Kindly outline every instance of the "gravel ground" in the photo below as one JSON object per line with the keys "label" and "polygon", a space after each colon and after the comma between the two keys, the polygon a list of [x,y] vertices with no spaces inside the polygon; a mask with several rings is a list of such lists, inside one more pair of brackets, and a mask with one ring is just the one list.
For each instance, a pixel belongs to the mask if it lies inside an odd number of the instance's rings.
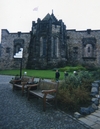
{"label": "gravel ground", "polygon": [[11,80],[12,76],[8,76],[0,75],[0,129],[89,129],[91,128],[69,115],[58,109],[59,110],[56,110],[51,106],[47,104],[47,109],[44,113],[43,111],[43,107],[41,99],[35,99],[37,98],[31,99],[28,102],[27,97],[26,95],[22,96],[20,90],[12,91],[12,87],[10,83],[9,85],[9,81]]}

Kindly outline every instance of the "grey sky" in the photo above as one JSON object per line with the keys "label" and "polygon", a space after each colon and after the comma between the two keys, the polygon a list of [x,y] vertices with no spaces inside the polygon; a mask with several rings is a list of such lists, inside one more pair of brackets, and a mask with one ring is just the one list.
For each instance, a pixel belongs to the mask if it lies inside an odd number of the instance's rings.
{"label": "grey sky", "polygon": [[[54,15],[59,19],[57,20],[62,19],[67,27],[67,29],[85,30],[88,29],[99,30],[100,28],[100,0],[0,0],[0,30],[3,29],[8,29],[8,31],[12,33],[15,32],[21,31],[22,32],[28,32],[31,30],[32,22],[33,21],[37,19],[38,17],[42,19],[44,18],[47,13],[52,13],[52,8],[54,13]],[[38,11],[34,11],[32,10],[36,7],[38,7]],[[1,32],[0,34],[1,36]]]}

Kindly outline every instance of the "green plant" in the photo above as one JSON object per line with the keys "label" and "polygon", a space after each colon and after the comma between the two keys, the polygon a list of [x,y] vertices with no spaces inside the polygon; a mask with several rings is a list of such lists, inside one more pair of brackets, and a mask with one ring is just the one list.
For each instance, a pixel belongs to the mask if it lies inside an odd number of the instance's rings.
{"label": "green plant", "polygon": [[73,75],[73,74],[67,77],[66,81],[61,82],[60,84],[58,97],[60,108],[63,108],[65,110],[75,111],[79,110],[80,107],[84,105],[89,105],[90,103],[91,98],[90,95],[91,84],[93,81],[92,76],[87,74],[90,74],[87,72],[80,72],[77,76]]}
{"label": "green plant", "polygon": [[70,66],[62,67],[64,68],[59,68],[59,70],[63,72],[66,71],[70,72],[77,71],[85,71],[86,69],[86,68],[80,65],[78,66],[73,66],[75,67]]}

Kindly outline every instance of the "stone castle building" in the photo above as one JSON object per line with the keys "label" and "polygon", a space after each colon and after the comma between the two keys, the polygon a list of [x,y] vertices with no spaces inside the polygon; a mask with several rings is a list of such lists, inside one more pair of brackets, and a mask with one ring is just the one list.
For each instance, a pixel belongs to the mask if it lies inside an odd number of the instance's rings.
{"label": "stone castle building", "polygon": [[33,21],[31,31],[27,33],[20,33],[22,32],[14,33],[9,33],[9,31],[4,29],[2,29],[1,41],[0,48],[0,69],[12,69],[19,68],[20,62],[19,64],[20,59],[13,58],[15,54],[20,51],[20,48],[23,48],[23,68],[34,69],[44,69],[67,66],[68,64],[75,65],[79,64],[84,65],[89,65],[99,67],[100,65],[100,30],[94,30],[88,29],[84,31],[68,30],[66,26],[62,20],[58,20],[54,15],[52,11],[52,15],[48,14],[41,20],[38,17],[37,22]]}

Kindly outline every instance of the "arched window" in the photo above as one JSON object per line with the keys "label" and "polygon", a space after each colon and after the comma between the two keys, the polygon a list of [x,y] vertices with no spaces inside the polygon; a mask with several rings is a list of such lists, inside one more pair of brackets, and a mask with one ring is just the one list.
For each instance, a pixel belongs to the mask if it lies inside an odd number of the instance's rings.
{"label": "arched window", "polygon": [[14,42],[14,56],[16,52],[17,53],[21,50],[19,49],[24,47],[24,40],[22,39],[15,39]]}
{"label": "arched window", "polygon": [[55,37],[53,40],[53,57],[55,54]]}
{"label": "arched window", "polygon": [[85,48],[84,47],[85,52],[84,50],[84,56],[87,57],[93,57],[93,48],[92,44],[87,44]]}
{"label": "arched window", "polygon": [[54,36],[53,40],[52,53],[54,58],[57,54],[57,40]]}
{"label": "arched window", "polygon": [[16,45],[15,49],[15,53],[18,53],[20,50],[21,46],[19,44],[17,45]]}
{"label": "arched window", "polygon": [[47,47],[46,38],[45,37],[41,37],[40,40],[40,57],[43,57],[47,55]]}
{"label": "arched window", "polygon": [[90,52],[90,47],[88,47],[88,52]]}
{"label": "arched window", "polygon": [[46,56],[47,53],[46,48],[46,40],[47,39],[43,38],[43,56]]}
{"label": "arched window", "polygon": [[82,40],[83,46],[82,50],[83,48],[83,54],[82,52],[83,58],[84,59],[95,59],[95,55],[96,55],[95,51],[96,47],[96,39],[94,37],[90,37],[88,38],[83,38]]}

